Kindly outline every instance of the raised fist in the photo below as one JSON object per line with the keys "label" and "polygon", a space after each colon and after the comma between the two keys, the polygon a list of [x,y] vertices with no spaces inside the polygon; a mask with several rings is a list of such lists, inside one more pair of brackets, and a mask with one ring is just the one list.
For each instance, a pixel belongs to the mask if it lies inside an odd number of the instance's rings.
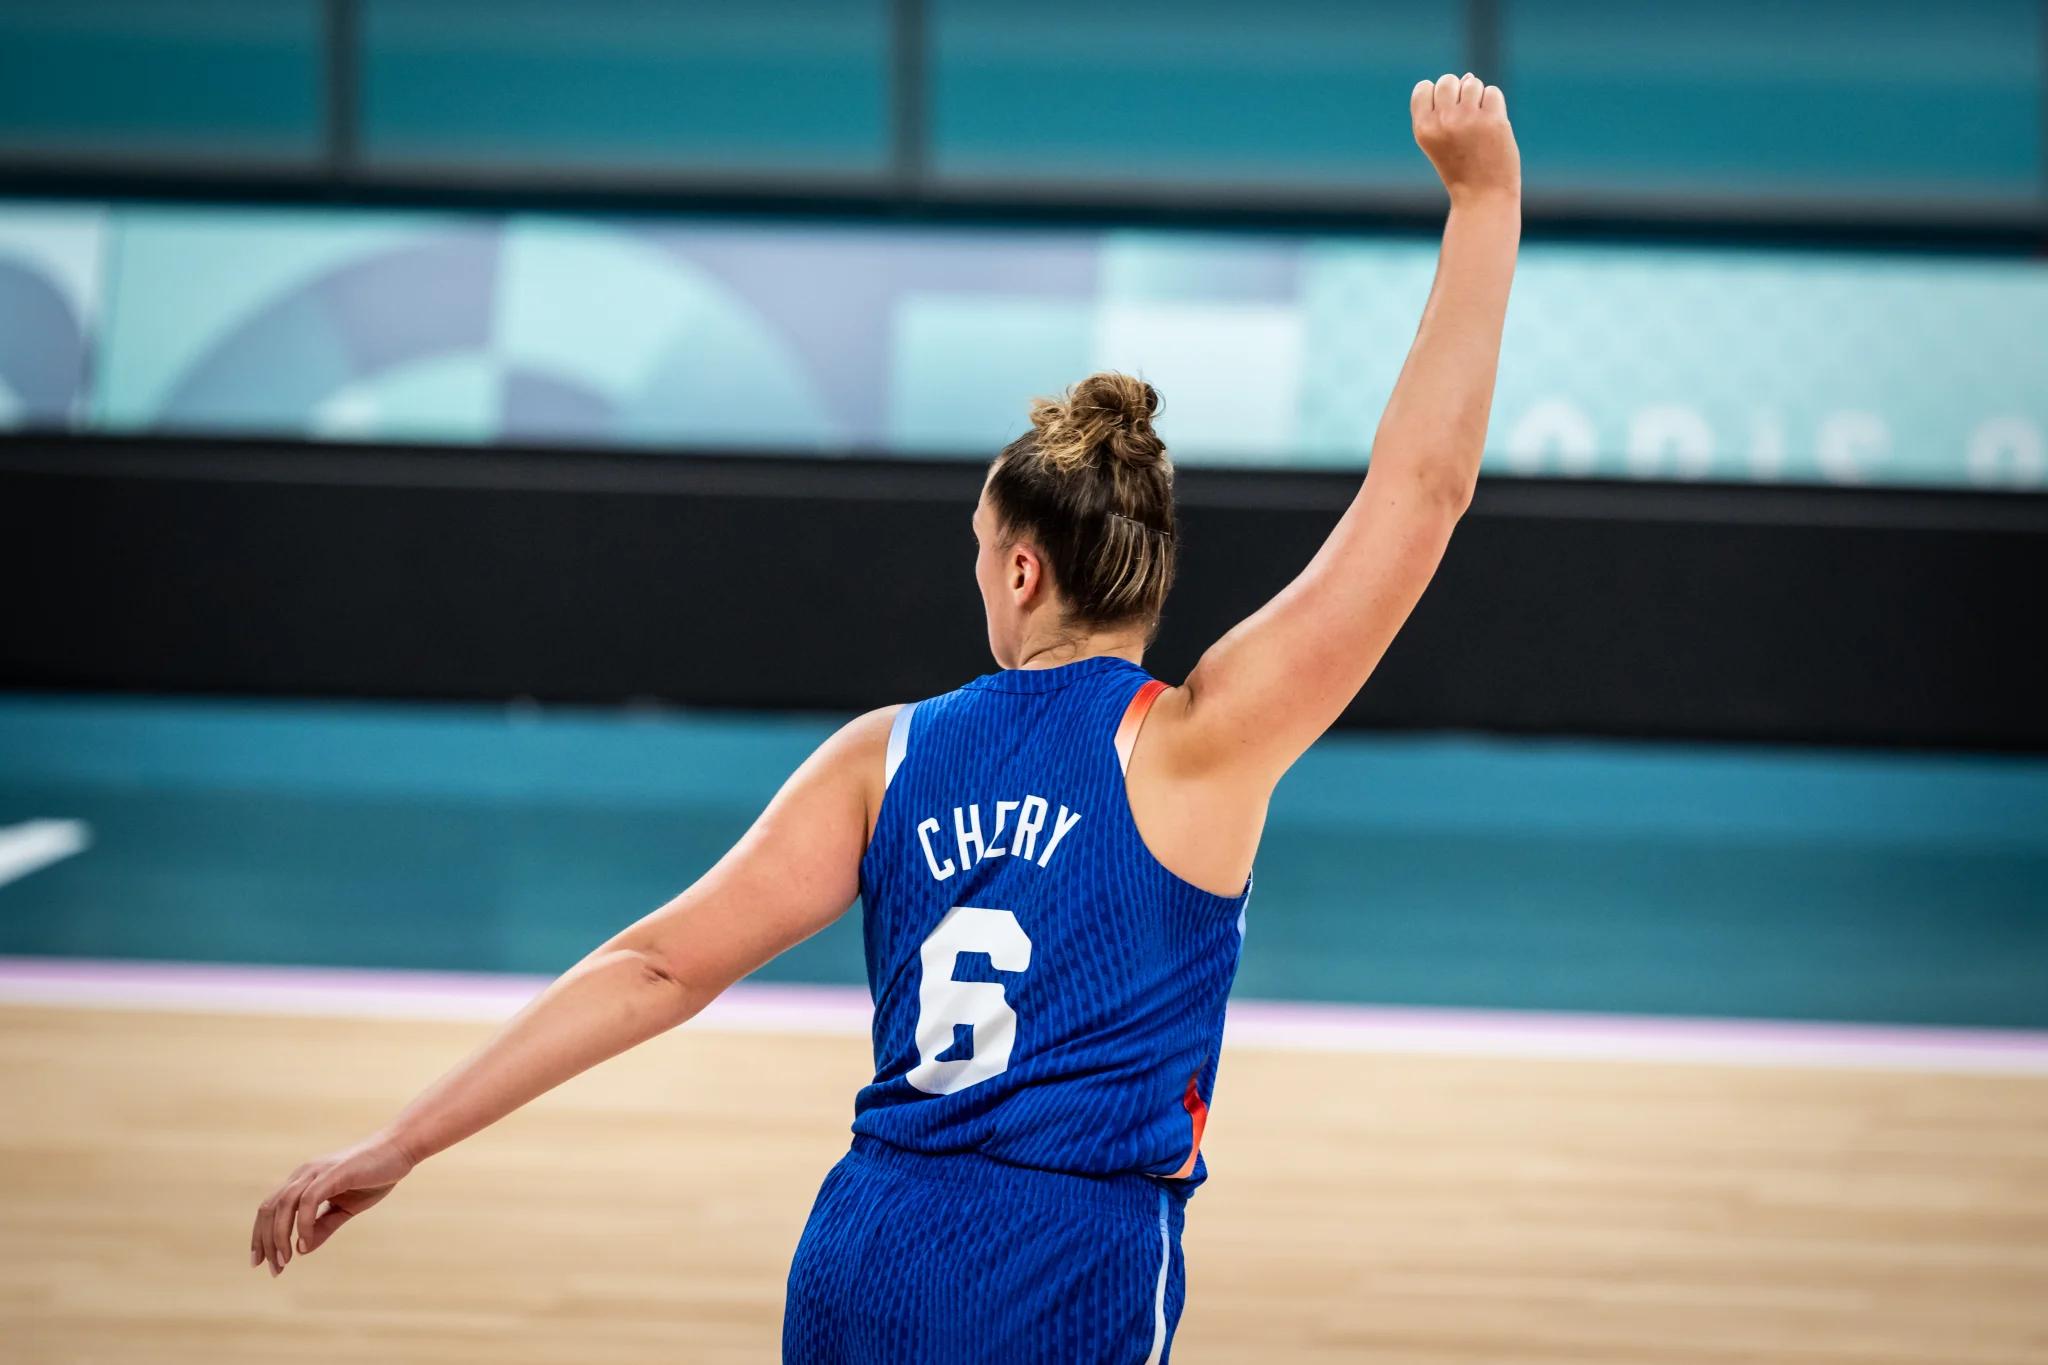
{"label": "raised fist", "polygon": [[1469,73],[1461,78],[1447,73],[1433,82],[1420,80],[1411,92],[1411,117],[1415,139],[1440,176],[1454,201],[1476,194],[1501,193],[1519,196],[1521,183],[1519,151],[1508,119],[1504,92]]}

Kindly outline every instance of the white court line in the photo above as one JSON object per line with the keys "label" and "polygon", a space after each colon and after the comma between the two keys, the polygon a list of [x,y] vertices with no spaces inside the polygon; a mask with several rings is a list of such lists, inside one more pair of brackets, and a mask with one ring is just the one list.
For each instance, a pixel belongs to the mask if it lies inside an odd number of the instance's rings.
{"label": "white court line", "polygon": [[[1875,1069],[2048,1077],[2048,1031],[1672,1017],[1539,1011],[1238,1001],[1229,1006],[1226,1045],[1280,1050],[1553,1058],[1756,1066]],[[548,977],[508,974],[20,957],[0,957],[0,1003],[198,1012],[493,1021],[508,1017],[547,985]],[[743,982],[715,1001],[687,1027],[720,1031],[866,1036],[873,1015],[867,991],[861,987]]]}
{"label": "white court line", "polygon": [[0,829],[0,887],[27,876],[49,865],[80,853],[91,845],[91,832],[88,825],[78,820],[38,819]]}

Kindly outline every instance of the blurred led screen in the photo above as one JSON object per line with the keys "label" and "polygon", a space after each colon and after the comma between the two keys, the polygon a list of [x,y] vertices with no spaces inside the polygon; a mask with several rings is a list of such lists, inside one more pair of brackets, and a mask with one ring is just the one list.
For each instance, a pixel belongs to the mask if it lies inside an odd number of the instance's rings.
{"label": "blurred led screen", "polygon": [[[0,210],[0,426],[144,433],[222,433],[397,442],[575,444],[807,454],[986,455],[1023,427],[1026,400],[1103,366],[1142,372],[1163,391],[1162,429],[1185,464],[1357,467],[1399,369],[1435,267],[1432,239],[1247,236],[1067,229],[903,228],[403,213],[17,204]],[[2011,487],[2048,486],[2048,264],[2019,259],[1753,249],[1530,245],[1509,316],[1487,468],[1536,475]]]}

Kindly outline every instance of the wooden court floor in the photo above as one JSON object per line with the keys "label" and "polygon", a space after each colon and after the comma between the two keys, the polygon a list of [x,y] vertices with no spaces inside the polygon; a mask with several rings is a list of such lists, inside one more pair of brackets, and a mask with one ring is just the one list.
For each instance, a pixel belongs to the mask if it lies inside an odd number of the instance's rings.
{"label": "wooden court floor", "polygon": [[[1189,1209],[1190,1302],[1173,1357],[1180,1362],[1942,1362],[2048,1362],[2048,1080],[2010,1077],[1236,1049],[1227,1055],[1208,1145],[1216,1175]],[[248,1227],[258,1198],[299,1160],[364,1132],[486,1032],[484,1024],[1,1007],[0,1025],[0,1358],[10,1362],[377,1362],[729,1362],[774,1360],[783,1272],[819,1178],[843,1148],[852,1092],[867,1076],[862,1038],[680,1031],[607,1066],[418,1171],[386,1204],[275,1280],[246,1266]]]}

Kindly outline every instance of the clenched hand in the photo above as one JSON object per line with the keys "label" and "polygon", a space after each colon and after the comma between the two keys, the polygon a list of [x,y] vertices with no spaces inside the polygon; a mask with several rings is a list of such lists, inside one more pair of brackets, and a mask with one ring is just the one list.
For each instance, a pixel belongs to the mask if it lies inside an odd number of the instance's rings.
{"label": "clenched hand", "polygon": [[1498,193],[1519,197],[1521,185],[1519,152],[1509,123],[1504,92],[1469,73],[1460,78],[1447,73],[1434,81],[1419,81],[1411,93],[1411,114],[1414,137],[1442,179],[1454,202],[1471,196]]}

